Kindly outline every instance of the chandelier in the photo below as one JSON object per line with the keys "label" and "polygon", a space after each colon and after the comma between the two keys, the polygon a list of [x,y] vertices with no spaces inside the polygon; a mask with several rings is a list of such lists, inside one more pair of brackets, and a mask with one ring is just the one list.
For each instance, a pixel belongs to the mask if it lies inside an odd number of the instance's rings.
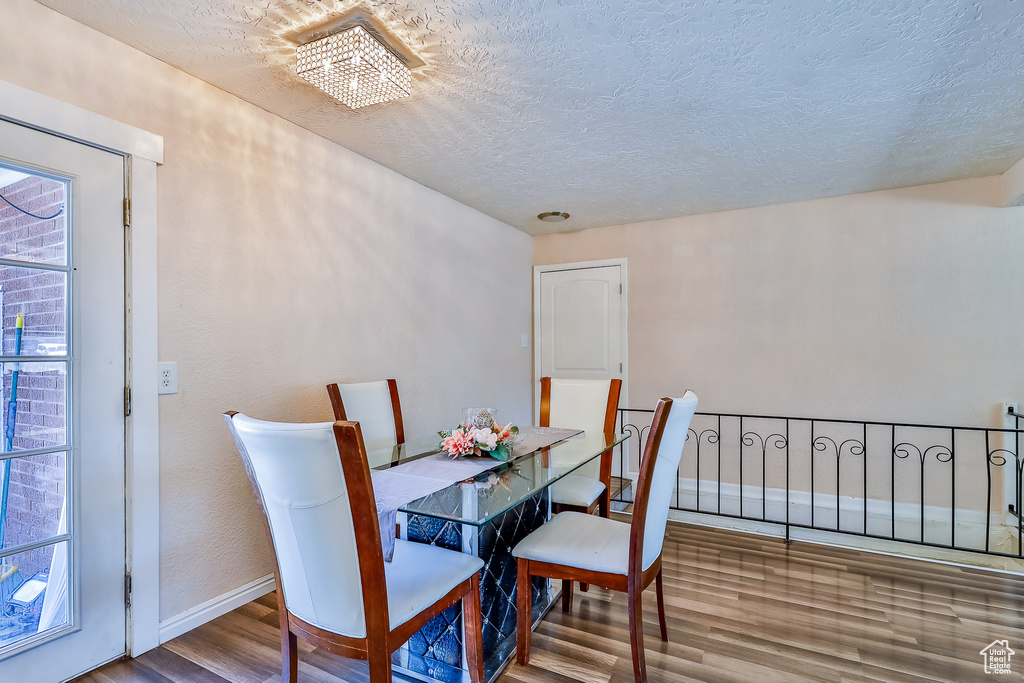
{"label": "chandelier", "polygon": [[355,109],[408,96],[411,91],[411,70],[395,54],[362,26],[358,25],[299,46],[296,50],[296,72],[301,77],[349,107]]}

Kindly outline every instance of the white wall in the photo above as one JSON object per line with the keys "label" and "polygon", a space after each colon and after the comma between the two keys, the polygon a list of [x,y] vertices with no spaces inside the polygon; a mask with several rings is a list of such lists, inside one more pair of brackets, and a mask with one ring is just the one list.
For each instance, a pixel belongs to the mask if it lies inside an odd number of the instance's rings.
{"label": "white wall", "polygon": [[996,416],[996,403],[1024,400],[1024,208],[1003,208],[1003,178],[995,177],[537,237],[533,245],[536,265],[620,257],[629,259],[629,407],[652,408],[658,397],[693,389],[701,398],[701,411],[1002,427]]}
{"label": "white wall", "polygon": [[529,350],[519,348],[519,337],[530,327],[530,237],[28,0],[4,0],[0,25],[0,78],[164,136],[165,164],[158,170],[160,359],[179,363],[179,394],[160,397],[161,619],[169,619],[267,574],[271,567],[254,500],[220,413],[230,409],[277,420],[327,420],[331,415],[324,384],[397,377],[408,435],[420,434],[454,423],[465,405],[491,403],[512,420],[529,421],[531,394]]}

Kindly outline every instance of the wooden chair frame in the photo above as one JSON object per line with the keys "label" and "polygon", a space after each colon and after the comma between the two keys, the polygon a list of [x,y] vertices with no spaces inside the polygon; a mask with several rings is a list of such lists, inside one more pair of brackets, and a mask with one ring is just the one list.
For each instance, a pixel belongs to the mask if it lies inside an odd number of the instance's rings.
{"label": "wooden chair frame", "polygon": [[338,421],[333,426],[354,519],[367,637],[357,638],[342,635],[314,626],[292,614],[286,606],[277,553],[263,499],[249,456],[232,423],[236,410],[224,414],[241,456],[260,509],[265,532],[274,556],[282,651],[282,683],[295,683],[297,679],[298,638],[336,655],[368,661],[370,683],[391,683],[391,654],[428,622],[447,608],[461,601],[467,637],[466,651],[471,680],[478,683],[483,681],[482,622],[480,602],[479,574],[474,574],[419,614],[394,629],[389,626],[387,590],[382,547],[367,458],[358,422]]}
{"label": "wooden chair frame", "polygon": [[663,641],[668,642],[667,622],[665,618],[661,553],[648,569],[643,570],[643,552],[645,525],[648,502],[655,465],[672,399],[662,398],[655,412],[649,437],[646,443],[635,499],[630,532],[628,570],[626,575],[599,572],[520,558],[517,565],[517,663],[526,666],[530,655],[532,602],[531,577],[536,576],[562,580],[562,611],[571,611],[573,581],[596,585],[627,594],[628,618],[635,682],[646,683],[641,594],[651,583],[655,581],[661,636]]}
{"label": "wooden chair frame", "polygon": [[[606,488],[594,503],[589,507],[560,504],[553,504],[552,511],[556,513],[564,511],[577,511],[591,514],[598,508],[602,517],[608,518],[610,514],[610,484],[612,461],[612,449],[608,449],[601,454],[599,478]],[[617,410],[621,388],[621,379],[612,379],[609,388],[609,392],[603,429],[606,434],[614,433],[617,416]],[[551,377],[541,377],[540,427],[549,427],[551,391]]]}
{"label": "wooden chair frame", "polygon": [[[393,412],[395,432],[397,444],[401,445],[405,442],[403,420],[396,379],[387,379]],[[348,421],[338,383],[327,384],[327,391],[332,405],[335,421]]]}

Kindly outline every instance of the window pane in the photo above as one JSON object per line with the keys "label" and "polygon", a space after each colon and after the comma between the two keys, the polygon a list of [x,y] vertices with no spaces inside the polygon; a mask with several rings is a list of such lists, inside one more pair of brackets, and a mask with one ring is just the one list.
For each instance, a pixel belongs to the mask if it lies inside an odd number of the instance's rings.
{"label": "window pane", "polygon": [[[0,509],[0,520],[3,524],[3,538],[2,549],[43,541],[57,535],[64,502],[66,479],[65,452],[47,454],[11,459],[9,469],[6,513]],[[0,462],[0,490],[6,470],[4,463]]]}
{"label": "window pane", "polygon": [[28,552],[0,559],[0,651],[33,636],[66,625],[68,618],[68,605],[67,542],[62,542]]}
{"label": "window pane", "polygon": [[[66,315],[67,277],[65,272],[0,266],[0,317],[2,321],[2,338],[0,342],[4,355],[63,355],[67,354],[66,339]],[[23,325],[20,354],[16,353],[17,341],[16,330],[17,316],[20,312],[23,316]]]}
{"label": "window pane", "polygon": [[7,452],[30,449],[60,447],[66,445],[66,364],[62,362],[38,363],[28,363],[22,362],[17,377],[17,402],[13,428],[13,438],[8,449],[7,438],[10,428],[10,418],[9,397],[14,374],[12,369],[16,364],[4,364],[2,379],[3,387],[3,431],[0,435],[0,450]]}
{"label": "window pane", "polygon": [[68,192],[68,182],[55,180],[0,165],[0,252],[0,258],[5,258],[60,265],[66,264],[66,199]]}

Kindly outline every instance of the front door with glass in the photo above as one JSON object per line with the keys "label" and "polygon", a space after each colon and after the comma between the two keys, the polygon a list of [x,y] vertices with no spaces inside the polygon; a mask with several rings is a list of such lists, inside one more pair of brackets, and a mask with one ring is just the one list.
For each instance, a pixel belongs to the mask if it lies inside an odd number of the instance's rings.
{"label": "front door with glass", "polygon": [[0,122],[0,349],[2,405],[0,440],[0,681],[63,681],[125,652],[124,391],[125,380],[124,233],[121,208],[124,191],[124,159],[120,156],[10,123]]}

